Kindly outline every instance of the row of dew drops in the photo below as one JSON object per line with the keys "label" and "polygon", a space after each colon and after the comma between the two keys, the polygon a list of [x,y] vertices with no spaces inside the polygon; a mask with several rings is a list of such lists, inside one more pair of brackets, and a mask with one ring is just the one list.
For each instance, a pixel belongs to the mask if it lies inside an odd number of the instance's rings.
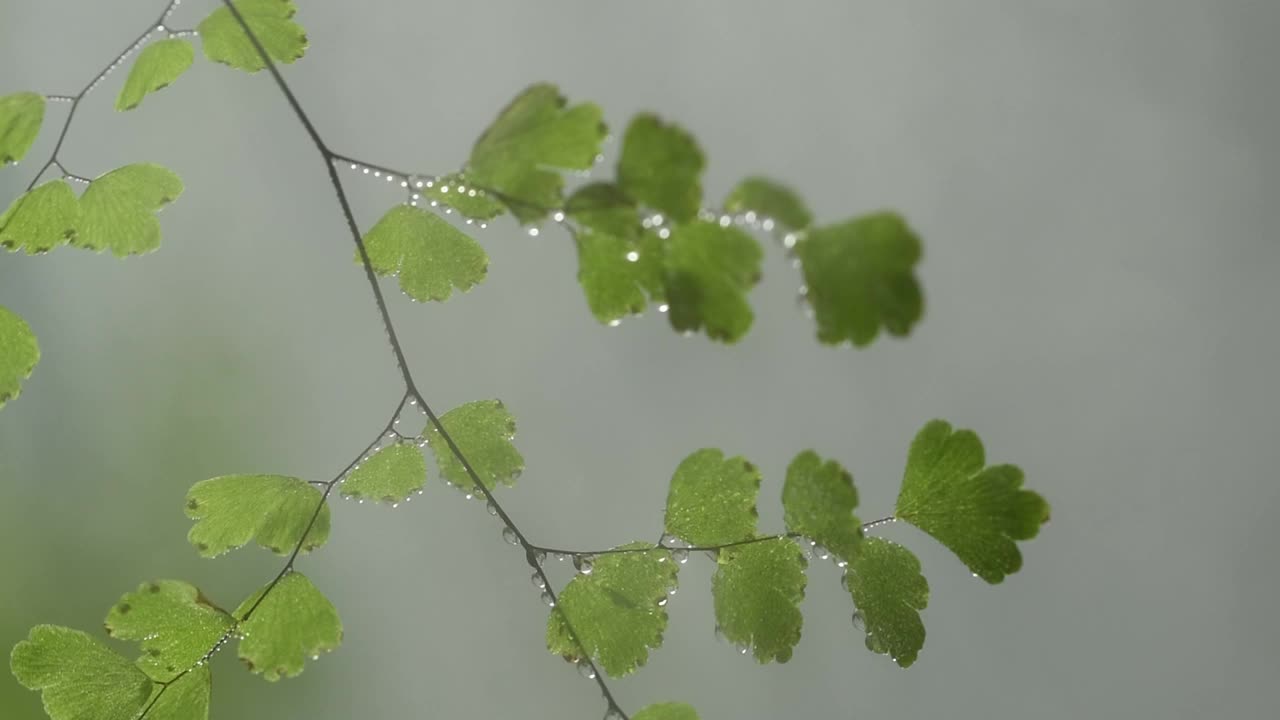
{"label": "row of dew drops", "polygon": [[[409,193],[409,204],[415,208],[424,200],[422,191],[435,190],[443,194],[454,193],[473,198],[484,197],[488,194],[481,188],[469,187],[464,184],[451,185],[437,176],[415,174],[405,175],[383,168],[358,162],[346,162],[351,171],[398,186]],[[751,210],[734,214],[703,208],[698,211],[698,221],[718,224],[726,228],[732,226],[769,235],[783,246],[794,268],[800,268],[801,261],[794,250],[804,234],[793,230],[780,235],[774,232],[778,226],[775,220]],[[654,213],[642,219],[642,227],[648,230],[655,230],[658,237],[666,241],[672,234],[663,214]],[[797,306],[811,319],[814,312],[809,302],[807,285],[802,284],[798,289],[796,298]],[[556,210],[550,215],[555,224],[563,224],[567,218],[564,210]],[[642,258],[637,250],[630,250],[623,256],[627,262],[636,263]],[[487,222],[464,217],[465,224],[487,229]],[[543,230],[537,225],[532,225],[526,231],[530,237],[539,237]],[[432,209],[441,209],[441,201],[430,198],[427,203]],[[590,169],[574,172],[580,178],[590,178]],[[667,313],[670,305],[662,303],[657,306],[658,313]],[[444,215],[452,215],[455,209],[444,203],[443,209]],[[623,319],[617,318],[606,323],[611,327],[618,327]],[[603,162],[605,156],[599,153],[594,160],[597,165]],[[610,135],[605,138],[605,143],[612,143],[614,138]],[[684,336],[693,336],[695,332],[685,331]],[[642,313],[632,316],[640,317]]]}

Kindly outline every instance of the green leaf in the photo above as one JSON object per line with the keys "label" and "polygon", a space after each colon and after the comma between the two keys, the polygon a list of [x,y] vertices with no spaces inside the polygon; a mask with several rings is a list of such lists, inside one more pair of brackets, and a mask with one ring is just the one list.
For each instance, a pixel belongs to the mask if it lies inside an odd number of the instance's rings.
{"label": "green leaf", "polygon": [[38,625],[31,630],[27,639],[18,643],[11,653],[11,670],[18,682],[29,689],[41,691],[45,711],[52,720],[132,720],[141,710],[152,694],[153,683],[135,664],[111,650],[84,632],[55,625]]}
{"label": "green leaf", "polygon": [[737,645],[751,647],[755,658],[763,664],[770,661],[787,662],[791,657],[793,647],[799,642],[803,619],[798,606],[803,598],[807,580],[805,570],[807,564],[800,549],[794,541],[786,538],[779,538],[720,550],[717,570],[711,581],[716,619],[724,638]]}
{"label": "green leaf", "polygon": [[638,219],[638,209],[633,200],[614,183],[597,182],[582,186],[569,197],[565,204],[565,212],[568,217],[582,226],[606,235],[611,235],[626,240],[634,240],[640,235],[641,225]]}
{"label": "green leaf", "polygon": [[47,182],[18,197],[0,218],[0,245],[14,251],[21,250],[33,255],[46,252],[75,238],[81,215],[79,203],[71,187],[64,181],[60,179]]}
{"label": "green leaf", "polygon": [[700,176],[705,164],[703,153],[692,136],[676,125],[663,123],[656,115],[644,113],[634,117],[626,131],[617,170],[619,183],[623,190],[647,207],[660,211],[676,222],[681,223],[693,220],[703,200]]}
{"label": "green leaf", "polygon": [[756,240],[739,228],[704,222],[697,222],[674,228],[666,249],[665,266],[665,282],[672,326],[679,331],[694,331],[704,329],[709,338],[730,343],[735,342],[747,333],[755,317],[744,295],[760,280],[762,252]]}
{"label": "green leaf", "polygon": [[194,57],[194,49],[187,40],[179,38],[172,38],[159,41],[146,47],[139,55],[135,61],[116,101],[116,110],[121,111],[135,109],[147,95],[169,86],[191,67]]}
{"label": "green leaf", "polygon": [[923,314],[923,297],[913,271],[921,255],[921,242],[899,215],[883,212],[810,231],[795,247],[802,265],[807,301],[814,308],[820,342],[834,345],[848,339],[856,347],[865,346],[875,338],[881,326],[892,336],[905,336]]}
{"label": "green leaf", "polygon": [[582,187],[568,199],[565,209],[567,216],[579,227],[574,230],[579,262],[578,280],[582,286],[592,313],[600,322],[609,323],[627,315],[642,312],[651,300],[661,301],[665,297],[663,288],[664,244],[657,236],[643,230],[633,201],[615,185],[608,183],[594,183]]}
{"label": "green leaf", "polygon": [[156,701],[146,716],[147,720],[208,720],[211,692],[211,673],[207,664],[193,669],[170,684]]}
{"label": "green leaf", "polygon": [[[234,4],[255,36],[274,62],[289,64],[303,57],[308,46],[308,41],[304,29],[292,20],[297,10],[292,0],[234,0]],[[224,6],[215,10],[200,23],[197,29],[202,39],[204,53],[208,59],[255,74],[267,66],[247,35],[229,9]]]}
{"label": "green leaf", "polygon": [[724,207],[727,212],[736,213],[755,212],[760,220],[771,219],[782,228],[788,230],[799,230],[807,227],[812,221],[812,216],[802,199],[789,188],[768,178],[758,177],[750,177],[741,181],[730,193],[725,200]]}
{"label": "green leaf", "polygon": [[104,624],[108,634],[121,639],[139,641],[143,654],[137,663],[152,679],[162,682],[171,681],[175,675],[192,667],[209,652],[233,624],[231,616],[204,597],[196,587],[185,582],[174,580],[162,580],[141,584],[137,591],[125,594],[109,612]]}
{"label": "green leaf", "polygon": [[0,165],[18,162],[25,156],[37,137],[43,121],[46,103],[44,96],[33,92],[20,92],[0,97]]}
{"label": "green leaf", "polygon": [[[524,459],[512,443],[516,428],[514,417],[507,410],[501,401],[495,399],[471,402],[450,410],[440,417],[440,421],[486,487],[492,490],[499,483],[512,487],[524,469]],[[474,483],[434,425],[429,425],[425,431],[437,461],[442,478],[450,484],[466,489],[474,488]]]}
{"label": "green leaf", "polygon": [[[649,649],[661,646],[668,618],[664,606],[670,590],[677,585],[678,565],[667,550],[655,549],[649,551],[603,554],[594,558],[590,574],[579,574],[561,591],[558,608],[552,608],[547,627],[547,645],[552,653],[574,660],[580,660],[585,650],[610,676],[619,677],[632,673],[647,661]],[[581,647],[574,642],[564,621],[566,615],[582,643]],[[653,548],[650,543],[634,542],[618,549]]]}
{"label": "green leaf", "polygon": [[301,674],[307,657],[315,658],[321,651],[329,652],[337,648],[342,639],[342,626],[337,611],[325,596],[301,573],[289,572],[273,586],[269,584],[245,600],[235,612],[236,617],[243,618],[252,608],[252,614],[241,623],[239,656],[253,673],[261,673],[268,682]]}
{"label": "green leaf", "polygon": [[800,534],[821,544],[846,561],[852,561],[856,555],[862,536],[860,520],[852,513],[858,502],[858,498],[851,474],[834,460],[825,462],[813,451],[807,450],[797,455],[788,468],[782,496],[787,531]]}
{"label": "green leaf", "polygon": [[448,222],[433,213],[407,205],[399,205],[387,212],[365,236],[364,241],[374,271],[383,276],[398,275],[401,289],[413,299],[419,301],[443,301],[450,297],[454,287],[465,292],[482,281],[487,273],[488,255],[474,240]]}
{"label": "green leaf", "polygon": [[866,646],[874,652],[888,655],[900,666],[905,668],[914,663],[925,640],[925,630],[918,612],[927,606],[929,590],[928,583],[921,573],[919,560],[907,549],[895,543],[879,538],[869,538],[864,542],[857,558],[848,568],[848,587],[866,633]]}
{"label": "green leaf", "polygon": [[92,181],[79,200],[82,213],[79,231],[72,239],[72,245],[98,251],[107,249],[119,257],[153,251],[160,246],[161,235],[160,223],[154,214],[181,195],[184,187],[178,175],[156,164],[131,164],[111,171]]}
{"label": "green leaf", "polygon": [[0,407],[20,394],[22,382],[30,376],[40,358],[40,352],[36,337],[28,325],[21,317],[0,305]]}
{"label": "green leaf", "polygon": [[924,426],[912,443],[896,508],[896,516],[922,529],[951,550],[977,576],[994,585],[1021,568],[1022,558],[1015,541],[1032,539],[1049,517],[1049,506],[1040,495],[1022,488],[1023,472],[1014,465],[997,465],[984,468],[984,449],[977,435],[969,430],[954,430],[946,421],[934,420]]}
{"label": "green leaf", "polygon": [[647,279],[660,271],[662,260],[659,252],[641,252],[641,244],[612,235],[585,230],[574,234],[579,263],[578,280],[583,288],[591,312],[601,323],[608,323],[628,315],[642,312],[650,300],[646,293]]}
{"label": "green leaf", "polygon": [[[320,490],[298,478],[272,475],[229,475],[197,482],[188,492],[185,511],[188,517],[197,521],[188,533],[188,538],[202,556],[211,558],[244,545],[252,539],[276,554],[288,555],[307,533],[301,550],[308,551],[325,544],[330,530],[330,511],[327,503],[321,505],[323,496]],[[306,531],[314,515],[316,521]]]}
{"label": "green leaf", "polygon": [[632,720],[698,720],[698,716],[694,708],[688,704],[677,702],[669,702],[649,705],[631,716]]}
{"label": "green leaf", "polygon": [[602,110],[590,102],[566,108],[566,101],[553,84],[537,84],[528,88],[513,100],[477,140],[470,155],[466,173],[471,180],[497,196],[520,222],[528,222],[542,218],[552,209],[561,207],[563,178],[551,168],[587,170],[593,166],[607,129],[602,121]]}
{"label": "green leaf", "polygon": [[394,504],[401,502],[423,488],[426,477],[426,466],[425,459],[419,449],[410,441],[402,441],[379,450],[348,474],[342,483],[342,495],[358,499],[368,498]]}
{"label": "green leaf", "polygon": [[431,182],[429,187],[415,188],[416,191],[441,204],[458,211],[465,218],[483,221],[489,220],[505,212],[503,205],[483,191],[472,186],[465,175],[456,174],[443,177]]}
{"label": "green leaf", "polygon": [[719,449],[701,449],[687,456],[677,468],[672,478],[666,504],[665,531],[695,546],[714,546],[748,539],[755,535],[757,516],[756,503],[761,477],[757,468],[742,457],[725,458]]}

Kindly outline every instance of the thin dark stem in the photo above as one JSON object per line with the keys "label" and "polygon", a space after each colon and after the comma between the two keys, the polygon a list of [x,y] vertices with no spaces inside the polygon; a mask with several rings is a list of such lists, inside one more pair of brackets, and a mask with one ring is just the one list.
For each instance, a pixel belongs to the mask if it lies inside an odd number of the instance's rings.
{"label": "thin dark stem", "polygon": [[[689,552],[716,552],[724,549],[781,539],[799,539],[804,537],[801,533],[789,532],[780,534],[755,537],[748,539],[715,545],[695,546],[683,546],[673,545],[660,541],[652,546],[625,548],[614,548],[599,550],[575,550],[538,546],[533,546],[533,550],[550,555],[587,556],[649,552],[656,548],[671,550],[683,550]],[[890,516],[860,524],[860,528],[864,532],[895,521],[896,517]]]}
{"label": "thin dark stem", "polygon": [[[366,276],[408,396],[419,405],[441,438],[462,467],[473,484],[482,492],[501,520],[515,535],[526,552],[528,562],[542,578],[555,612],[559,613],[568,635],[577,647],[584,647],[571,622],[561,607],[532,545],[482,481],[465,455],[420,392],[409,367],[362,237],[334,163],[338,158],[327,146],[262,44],[231,0],[222,1],[243,29],[266,66],[278,88],[284,96],[321,156],[340,205],[345,220],[363,264]],[[599,669],[585,652],[583,661],[590,665],[595,680],[608,704],[608,709],[626,720],[627,715],[618,704]],[[292,556],[286,568],[272,585],[292,566]],[[302,542],[293,552],[295,557]],[[326,498],[333,486],[325,491]]]}
{"label": "thin dark stem", "polygon": [[135,40],[96,73],[93,78],[74,95],[69,96],[63,95],[47,96],[61,100],[70,100],[72,106],[64,121],[49,159],[36,174],[27,188],[28,193],[49,168],[56,166],[62,169],[57,157],[64,144],[81,102],[87,94],[91,91],[116,67],[129,55],[140,47],[149,37],[172,13],[180,0],[170,0],[165,6],[158,18],[147,26],[146,30],[140,33]]}

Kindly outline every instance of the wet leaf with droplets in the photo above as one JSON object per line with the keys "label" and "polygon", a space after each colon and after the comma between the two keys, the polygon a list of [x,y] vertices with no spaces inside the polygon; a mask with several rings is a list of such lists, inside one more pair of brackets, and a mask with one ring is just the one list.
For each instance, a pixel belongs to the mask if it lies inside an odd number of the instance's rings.
{"label": "wet leaf with droplets", "polygon": [[136,591],[126,594],[110,610],[104,623],[107,634],[120,639],[138,641],[143,654],[137,663],[153,680],[167,682],[194,665],[221,639],[233,623],[231,616],[204,597],[197,588],[183,581],[160,580],[141,584]]}
{"label": "wet leaf with droplets", "polygon": [[569,169],[584,170],[592,168],[606,132],[601,109],[591,102],[570,106],[554,84],[536,84],[526,89],[509,104],[477,140],[471,152],[466,171],[468,177],[508,207],[516,218],[525,223],[540,219],[562,204],[563,177],[557,170]]}
{"label": "wet leaf with droplets", "polygon": [[10,658],[11,670],[18,682],[29,689],[41,691],[45,710],[52,720],[100,720],[104,718],[133,718],[141,711],[153,692],[153,682],[135,664],[82,631],[54,625],[37,625],[30,632],[28,638],[15,645]]}
{"label": "wet leaf with droplets", "polygon": [[[500,483],[509,486],[513,486],[524,468],[524,459],[512,442],[516,428],[514,419],[500,400],[483,400],[465,404],[453,409],[441,416],[440,421],[486,487],[492,490]],[[441,475],[444,480],[465,489],[475,488],[471,478],[435,427],[431,424],[426,431],[430,439],[429,446],[435,454]]]}
{"label": "wet leaf with droplets", "polygon": [[431,187],[412,188],[414,191],[457,211],[464,217],[476,220],[489,220],[502,214],[505,210],[503,205],[485,192],[470,185],[470,181],[465,175],[457,174],[440,178],[432,182]]}
{"label": "wet leaf with droplets", "polygon": [[[448,299],[455,288],[465,292],[485,279],[489,257],[477,242],[446,220],[429,211],[407,205],[399,205],[387,212],[363,238],[374,271],[382,276],[397,275],[402,290],[417,301],[442,301]],[[357,250],[356,261],[362,260]]]}
{"label": "wet leaf with droplets", "polygon": [[813,451],[806,450],[795,457],[788,468],[782,496],[787,531],[800,534],[828,548],[843,560],[850,561],[855,557],[862,535],[859,519],[853,514],[858,498],[851,474],[833,459],[825,462]]}
{"label": "wet leaf with droplets", "polygon": [[[196,521],[187,538],[203,557],[214,557],[254,540],[276,554],[287,555],[306,537],[301,550],[308,551],[325,544],[330,528],[330,511],[327,503],[321,505],[323,494],[316,488],[297,478],[273,475],[232,475],[218,477],[196,483],[188,492],[185,509],[187,516]],[[314,514],[315,522],[307,531]]]}
{"label": "wet leaf with droplets", "polygon": [[40,350],[35,335],[29,326],[21,317],[0,305],[0,407],[20,394],[22,382],[30,376],[40,359]]}
{"label": "wet leaf with droplets", "polygon": [[676,702],[668,702],[649,705],[631,716],[632,720],[699,720],[695,709],[686,703]]}
{"label": "wet leaf with droplets", "polygon": [[[292,20],[297,9],[291,0],[232,0],[245,21],[273,61],[289,64],[304,56],[308,42],[304,29]],[[250,39],[229,9],[224,6],[216,9],[200,23],[197,29],[202,41],[204,54],[209,60],[227,65],[252,73],[258,72],[267,66]]]}
{"label": "wet leaf with droplets", "polygon": [[896,509],[896,516],[922,529],[951,550],[975,574],[989,583],[996,584],[1022,567],[1022,557],[1015,541],[1033,539],[1049,517],[1049,505],[1039,494],[1021,487],[1024,479],[1021,469],[1012,465],[985,466],[983,443],[973,431],[965,429],[955,430],[944,420],[933,420],[923,427],[912,442]]}
{"label": "wet leaf with droplets", "polygon": [[0,166],[20,161],[30,149],[38,135],[43,121],[46,105],[45,96],[32,92],[20,92],[0,97]]}
{"label": "wet leaf with droplets", "polygon": [[619,184],[626,193],[648,208],[662,212],[678,223],[690,221],[695,217],[702,201],[700,179],[705,163],[705,158],[695,139],[683,129],[673,124],[665,123],[654,114],[642,113],[633,118],[625,133],[617,170]]}
{"label": "wet leaf with droplets", "polygon": [[741,456],[726,458],[721,450],[708,448],[699,450],[686,457],[677,468],[672,478],[666,503],[664,531],[696,546],[720,545],[748,539],[755,534],[757,518],[756,501],[762,477],[755,466]]}
{"label": "wet leaf with droplets", "polygon": [[860,630],[866,631],[866,646],[874,652],[888,655],[901,667],[908,667],[916,660],[925,638],[925,630],[918,612],[927,606],[929,590],[928,583],[921,573],[919,560],[906,548],[882,538],[869,538],[863,543],[858,556],[849,566],[847,584],[862,623]]}
{"label": "wet leaf with droplets", "polygon": [[771,219],[784,230],[799,230],[808,226],[812,221],[812,215],[801,198],[789,188],[775,181],[761,177],[750,177],[741,181],[729,194],[724,203],[725,211],[731,213],[754,212],[759,220]]}
{"label": "wet leaf with droplets", "polygon": [[190,68],[194,59],[194,49],[186,39],[172,38],[159,41],[148,46],[138,55],[117,98],[115,106],[119,112],[136,108],[147,95],[169,86]]}
{"label": "wet leaf with droplets", "polygon": [[239,656],[252,672],[260,673],[269,681],[295,676],[302,672],[307,658],[336,649],[342,640],[342,626],[337,611],[327,598],[301,573],[289,572],[274,587],[267,585],[245,600],[235,611],[234,616],[241,619],[252,609],[252,614],[240,626]]}
{"label": "wet leaf with droplets", "polygon": [[[649,649],[661,646],[668,616],[660,602],[677,583],[678,566],[670,560],[668,551],[655,548],[649,551],[602,554],[593,560],[590,574],[578,574],[559,595],[559,609],[550,614],[547,629],[547,648],[553,653],[571,659],[580,659],[585,651],[609,675],[617,677],[629,674],[647,662]],[[562,612],[567,616],[583,647],[576,646],[569,634]],[[652,543],[636,542],[620,547],[624,549],[652,548]]]}
{"label": "wet leaf with droplets", "polygon": [[744,336],[753,324],[754,315],[745,295],[760,280],[762,252],[759,244],[753,237],[737,227],[699,221],[673,228],[666,247],[664,276],[671,326],[680,331],[704,331],[711,339],[732,343]]}
{"label": "wet leaf with droplets", "polygon": [[838,224],[811,229],[795,246],[807,288],[805,298],[814,310],[819,340],[827,344],[838,344],[848,339],[856,348],[870,344],[882,327],[892,336],[906,336],[923,314],[923,295],[913,271],[922,253],[920,239],[896,213],[882,211]]}
{"label": "wet leaf with droplets", "polygon": [[75,246],[97,251],[108,250],[120,257],[150,252],[158,248],[161,240],[161,227],[155,214],[182,195],[183,185],[179,177],[171,171],[157,164],[141,163],[120,167],[93,180],[80,198],[81,217],[78,231],[70,242]]}
{"label": "wet leaf with droplets", "polygon": [[14,251],[22,250],[28,254],[43,253],[68,242],[75,237],[81,218],[80,204],[71,187],[62,179],[47,182],[18,197],[0,217],[0,245]]}
{"label": "wet leaf with droplets", "polygon": [[366,498],[391,503],[399,503],[424,486],[426,478],[426,462],[420,450],[412,442],[402,441],[379,450],[368,459],[364,461],[343,480],[341,490],[343,496],[354,498]]}
{"label": "wet leaf with droplets", "polygon": [[795,542],[785,537],[724,549],[720,554],[712,585],[716,621],[726,639],[735,644],[750,647],[759,662],[787,662],[800,638],[803,618],[798,606],[804,597],[806,560]]}
{"label": "wet leaf with droplets", "polygon": [[636,206],[617,186],[609,183],[593,183],[577,190],[566,203],[566,214],[578,227],[574,233],[579,263],[578,277],[593,315],[603,324],[641,311],[652,301],[661,302],[665,297],[663,274],[664,245],[655,234],[644,229],[638,219]]}
{"label": "wet leaf with droplets", "polygon": [[661,300],[661,295],[653,296],[645,291],[653,285],[651,278],[660,277],[662,265],[661,244],[642,248],[641,243],[589,230],[574,233],[579,263],[578,279],[583,289],[593,316],[603,324],[629,315],[642,313],[652,299]]}

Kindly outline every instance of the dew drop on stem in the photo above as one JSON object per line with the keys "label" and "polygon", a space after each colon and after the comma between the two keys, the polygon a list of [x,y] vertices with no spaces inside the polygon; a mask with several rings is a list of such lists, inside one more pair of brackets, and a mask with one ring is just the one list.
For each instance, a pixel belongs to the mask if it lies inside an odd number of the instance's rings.
{"label": "dew drop on stem", "polygon": [[672,554],[673,559],[678,563],[683,564],[688,563],[689,551],[684,548],[673,549]]}
{"label": "dew drop on stem", "polygon": [[508,526],[503,528],[502,533],[502,537],[508,544],[515,545],[519,545],[520,543],[519,538],[515,531],[512,527]]}
{"label": "dew drop on stem", "polygon": [[544,590],[541,594],[541,598],[544,604],[545,604],[549,607],[555,607],[555,600],[549,590]]}
{"label": "dew drop on stem", "polygon": [[596,672],[591,663],[585,660],[581,660],[577,664],[578,673],[583,677],[589,680],[592,680],[596,678]]}
{"label": "dew drop on stem", "polygon": [[573,563],[575,568],[580,574],[589,575],[593,572],[594,566],[592,558],[590,556],[580,555],[573,555]]}
{"label": "dew drop on stem", "polygon": [[531,574],[530,580],[532,585],[539,590],[546,590],[546,584],[539,572],[535,572]]}
{"label": "dew drop on stem", "polygon": [[491,501],[486,502],[486,509],[489,515],[493,516],[497,516],[498,512],[497,506]]}
{"label": "dew drop on stem", "polygon": [[864,617],[860,611],[855,611],[852,615],[852,623],[855,629],[861,632],[865,632],[865,621]]}

